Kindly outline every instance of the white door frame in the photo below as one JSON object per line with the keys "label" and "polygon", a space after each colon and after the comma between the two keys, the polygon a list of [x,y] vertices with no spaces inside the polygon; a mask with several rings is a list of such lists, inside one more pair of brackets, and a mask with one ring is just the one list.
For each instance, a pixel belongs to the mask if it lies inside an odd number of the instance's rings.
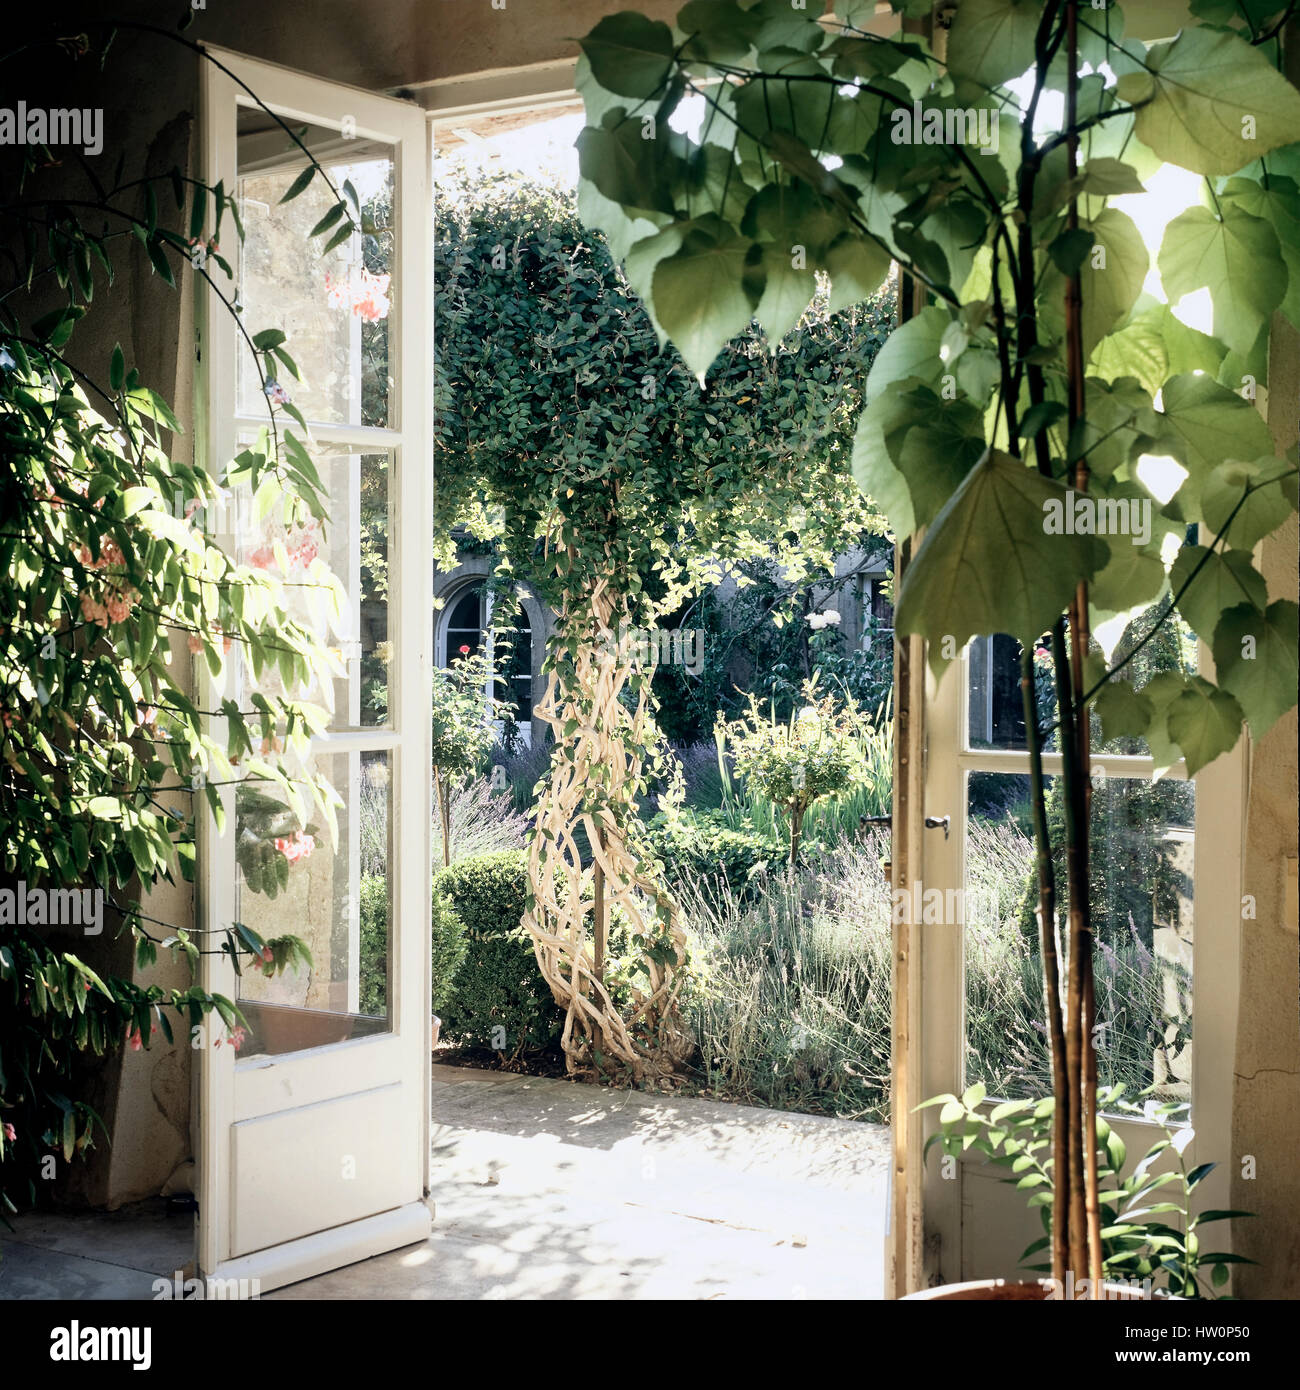
{"label": "white door frame", "polygon": [[[1192,1127],[1197,1134],[1186,1152],[1189,1166],[1205,1161],[1220,1164],[1196,1189],[1199,1209],[1229,1207],[1231,1121],[1241,933],[1241,886],[1248,736],[1244,732],[1236,748],[1196,774],[1194,861]],[[1025,1194],[998,1184],[1007,1174],[971,1153],[961,1159],[955,1180],[942,1178],[937,1153],[932,1152],[923,1174],[922,1201],[927,1278],[932,1283],[989,1277],[1031,1277],[1014,1266],[1020,1250],[1042,1233],[1037,1215],[1025,1206]],[[964,651],[937,682],[927,668],[924,708],[925,816],[951,817],[948,837],[940,830],[925,830],[918,855],[924,887],[943,890],[963,888],[967,774],[975,770],[1027,774],[1027,751],[969,750],[969,657]],[[923,1082],[916,1089],[921,1100],[966,1088],[963,922],[923,926],[924,950],[920,963],[921,1019],[913,1054]],[[1110,778],[1152,778],[1152,758],[1093,753],[1092,762]],[[1107,1116],[1134,1160],[1161,1135],[1153,1124]],[[920,1118],[926,1138],[938,1128],[937,1110],[931,1107]],[[1061,755],[1044,753],[1044,775],[1061,774]],[[1214,1246],[1231,1251],[1229,1225],[1216,1227]],[[1204,644],[1198,646],[1200,670],[1212,678],[1212,663]],[[1187,771],[1181,760],[1165,776],[1185,780]]]}
{"label": "white door frame", "polygon": [[[390,1032],[293,1053],[236,1060],[230,1048],[216,1048],[220,1025],[213,1015],[202,1030],[198,1086],[199,1269],[209,1277],[258,1278],[263,1291],[427,1237],[429,1226],[429,1045],[431,826],[429,691],[432,665],[431,394],[428,388],[432,332],[430,159],[426,118],[417,107],[214,48],[208,50],[228,72],[202,62],[202,146],[204,179],[237,187],[236,110],[249,99],[240,82],[287,119],[354,131],[393,146],[398,257],[389,342],[393,386],[389,428],[313,425],[313,442],[389,452],[392,504],[389,634],[394,656],[387,728],[328,734],[314,741],[321,754],[389,751],[396,853],[390,867]],[[199,443],[214,474],[234,454],[239,431],[265,422],[237,415],[237,332],[212,289],[196,296],[200,359],[196,417]],[[229,926],[235,906],[234,795],[226,788],[224,835],[205,818],[199,846],[198,919],[209,933]],[[337,1134],[383,1167],[383,1180],[349,1192],[350,1209],[320,1177],[315,1155],[322,1138]],[[206,955],[200,973],[205,989],[236,998],[237,979],[227,957]],[[285,1219],[279,1204],[294,1205],[293,1233],[257,1249],[253,1220],[265,1216],[269,1232]],[[264,1196],[252,1202],[248,1184],[269,1185]],[[234,1232],[242,1209],[246,1228],[237,1241]],[[392,1160],[376,1157],[391,1144]]]}

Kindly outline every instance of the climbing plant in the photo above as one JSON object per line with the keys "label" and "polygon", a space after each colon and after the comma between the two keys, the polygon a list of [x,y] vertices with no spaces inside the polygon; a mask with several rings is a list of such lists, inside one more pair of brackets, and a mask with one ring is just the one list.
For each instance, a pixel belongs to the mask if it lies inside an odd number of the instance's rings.
{"label": "climbing plant", "polygon": [[[671,26],[628,11],[604,18],[582,42],[587,126],[579,139],[586,216],[610,236],[655,321],[705,382],[720,350],[756,316],[773,342],[785,337],[823,274],[837,304],[873,294],[896,261],[904,269],[903,321],[870,367],[852,461],[856,478],[886,511],[901,548],[897,632],[923,637],[938,675],[976,634],[1006,633],[1020,640],[1038,861],[1038,910],[1054,1088],[1052,1267],[1058,1280],[1070,1269],[1100,1294],[1102,1269],[1089,882],[1091,711],[1099,713],[1105,737],[1143,736],[1160,774],[1181,757],[1192,774],[1235,745],[1245,726],[1256,740],[1297,701],[1297,603],[1269,592],[1250,552],[1296,510],[1296,456],[1279,457],[1253,397],[1266,381],[1271,328],[1300,321],[1296,218],[1300,210],[1300,95],[1278,68],[1294,5],[1277,0],[1194,0],[1174,38],[1149,44],[1126,37],[1123,7],[1101,0],[961,0],[936,27],[929,0],[892,0],[902,24],[878,33],[875,0],[839,0],[833,19],[789,0],[690,0]],[[1131,682],[1138,644],[1111,660],[1128,621],[1155,602],[1163,625],[1181,615],[1214,655],[1215,679],[1174,668]],[[1173,219],[1154,254],[1165,300],[1143,291],[1152,257],[1120,199],[1140,192],[1165,164],[1200,177],[1200,201]],[[1058,944],[1053,846],[1045,813],[1041,749],[1050,724],[1063,757],[1066,927]],[[1034,644],[1046,634],[1056,709],[1046,717],[1034,701]],[[1184,322],[1198,297],[1211,307],[1202,332]]]}
{"label": "climbing plant", "polygon": [[[233,1000],[192,983],[183,989],[148,982],[160,951],[196,966],[202,954],[227,954],[236,968],[272,974],[311,961],[305,943],[289,932],[267,940],[237,920],[207,931],[150,915],[149,888],[193,876],[198,826],[205,816],[224,826],[223,788],[234,784],[242,823],[236,852],[248,890],[275,895],[321,834],[337,839],[337,792],[304,761],[329,712],[314,696],[344,672],[339,652],[328,644],[344,611],[340,584],[320,559],[304,560],[290,586],[272,565],[239,564],[215,539],[223,509],[238,494],[280,507],[287,527],[324,526],[326,501],[289,383],[299,375],[283,331],[242,322],[224,243],[242,238],[235,191],[197,181],[180,168],[100,171],[81,160],[79,174],[38,144],[18,151],[19,173],[0,199],[7,258],[0,293],[0,701],[0,826],[6,884],[0,910],[0,1207],[12,1210],[53,1156],[69,1163],[93,1144],[97,1117],[70,1085],[78,1056],[147,1046],[158,1031],[171,1042],[173,1019],[191,1032],[215,1012],[237,1047],[241,1014]],[[118,344],[98,358],[82,341],[102,310],[138,312],[114,279],[131,262],[175,290],[188,275],[212,287],[235,321],[267,394],[267,424],[256,439],[213,472],[183,457],[184,425]],[[84,932],[129,937],[140,979],[95,970],[66,922],[16,906],[81,900]],[[91,35],[54,41],[66,58],[98,64],[108,60],[114,26],[100,23]],[[361,223],[355,196],[346,186],[318,237],[331,246]],[[296,616],[291,591],[316,590],[333,627],[310,625]],[[282,693],[235,698],[240,668],[254,686],[269,674]],[[134,29],[215,60],[177,33],[134,24]],[[287,197],[326,175],[300,145],[305,167]],[[196,698],[194,672],[208,672],[211,708]]]}
{"label": "climbing plant", "polygon": [[[498,582],[526,587],[558,616],[545,661],[546,688],[533,713],[556,733],[551,769],[536,810],[530,857],[532,895],[526,918],[536,942],[539,965],[566,1014],[564,1046],[571,1071],[621,1067],[636,1076],[663,1076],[688,1054],[692,1045],[676,1008],[688,955],[677,912],[643,836],[636,810],[652,779],[664,775],[644,633],[741,561],[771,556],[795,582],[882,527],[882,518],[847,481],[860,370],[880,343],[879,312],[838,311],[833,299],[808,309],[795,332],[800,351],[772,352],[755,331],[745,335],[723,359],[706,392],[664,342],[602,239],[583,229],[572,195],[559,188],[488,173],[444,192],[437,216],[437,532],[495,540]],[[617,1008],[604,983],[607,924],[618,911],[644,964],[627,1006]]]}

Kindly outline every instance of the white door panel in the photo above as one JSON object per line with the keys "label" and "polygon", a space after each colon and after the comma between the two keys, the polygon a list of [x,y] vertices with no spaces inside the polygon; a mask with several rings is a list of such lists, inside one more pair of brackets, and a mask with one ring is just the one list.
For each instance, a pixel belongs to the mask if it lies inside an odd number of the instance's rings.
{"label": "white door panel", "polygon": [[[205,1028],[199,1068],[199,1265],[207,1276],[258,1278],[263,1290],[422,1238],[428,1231],[430,809],[428,692],[431,673],[430,201],[427,122],[416,107],[233,55],[213,52],[219,66],[204,64],[204,180],[237,191],[246,235],[241,247],[228,246],[247,332],[280,327],[303,378],[281,382],[312,425],[307,445],[328,493],[330,525],[291,523],[275,503],[265,516],[244,500],[226,511],[223,540],[243,563],[286,572],[300,621],[315,625],[340,651],[346,672],[307,696],[331,710],[329,731],[314,741],[311,765],[323,771],[342,799],[336,846],[322,827],[295,823],[272,783],[225,789],[226,833],[207,828],[200,853],[202,926],[214,933],[239,920],[265,938],[291,933],[307,941],[313,964],[269,977],[248,968],[238,977],[226,956],[204,956],[205,987],[234,999],[249,1022],[245,1036],[231,1039],[218,1021]],[[236,323],[212,290],[199,298],[200,398],[207,467],[214,473],[267,422],[265,396]],[[307,161],[260,102],[293,129],[339,185],[351,180],[370,221],[329,253],[305,235],[335,199],[321,176],[287,204],[282,196]],[[349,598],[337,623],[313,603],[310,566],[319,557],[344,584]],[[244,703],[256,688],[235,654],[224,690]]]}

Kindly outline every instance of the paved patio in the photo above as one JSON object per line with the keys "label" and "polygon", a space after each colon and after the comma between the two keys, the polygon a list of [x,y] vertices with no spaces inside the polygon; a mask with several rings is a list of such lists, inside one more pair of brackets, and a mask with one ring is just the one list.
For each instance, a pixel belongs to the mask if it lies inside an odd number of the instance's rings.
{"label": "paved patio", "polygon": [[[268,1294],[269,1299],[557,1299],[878,1298],[882,1296],[889,1132],[884,1127],[684,1098],[618,1091],[554,1080],[437,1066],[433,1067],[432,1195],[437,1214],[429,1240]],[[0,1298],[61,1296],[68,1278],[77,1277],[80,1297],[130,1297],[132,1271],[145,1298],[153,1277],[174,1271],[175,1240],[189,1223],[155,1216],[139,1224],[148,1259],[133,1256],[124,1234],[131,1223],[109,1216],[27,1218],[6,1244],[0,1267]]]}

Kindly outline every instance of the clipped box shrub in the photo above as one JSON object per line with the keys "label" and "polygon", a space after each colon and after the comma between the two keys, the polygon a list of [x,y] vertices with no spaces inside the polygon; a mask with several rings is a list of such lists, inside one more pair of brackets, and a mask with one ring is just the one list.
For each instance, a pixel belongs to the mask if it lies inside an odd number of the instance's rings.
{"label": "clipped box shrub", "polygon": [[521,851],[502,851],[465,859],[439,872],[434,879],[435,896],[440,894],[462,924],[466,954],[440,1012],[443,1021],[442,1036],[462,1044],[490,1048],[513,1058],[525,1052],[558,1045],[564,1018],[541,974],[528,931],[521,924],[528,892],[527,856]]}
{"label": "clipped box shrub", "polygon": [[785,850],[781,841],[748,825],[733,829],[722,811],[685,809],[672,814],[658,813],[647,825],[649,842],[656,856],[663,860],[670,879],[675,881],[707,879],[715,883],[724,880],[734,895],[747,896],[751,892],[755,875],[765,873],[769,867],[780,868]]}
{"label": "clipped box shrub", "polygon": [[[360,949],[361,953],[359,1011],[362,1015],[383,1016],[387,1013],[388,988],[387,971],[388,958],[389,886],[383,874],[364,874],[360,881]],[[431,987],[432,1013],[440,1015],[447,1002],[467,950],[465,930],[455,911],[439,891],[435,875],[432,893],[431,918]]]}

